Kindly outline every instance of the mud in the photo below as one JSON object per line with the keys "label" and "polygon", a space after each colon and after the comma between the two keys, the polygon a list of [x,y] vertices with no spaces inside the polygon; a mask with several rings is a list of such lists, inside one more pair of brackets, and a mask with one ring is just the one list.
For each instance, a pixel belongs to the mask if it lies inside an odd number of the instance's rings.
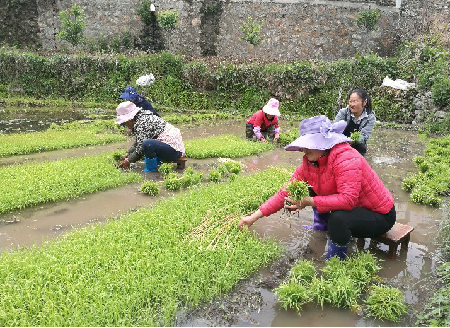
{"label": "mud", "polygon": [[[267,268],[263,268],[248,279],[241,281],[232,292],[198,308],[180,311],[177,318],[177,325],[182,326],[393,326],[397,324],[369,319],[345,309],[309,305],[304,307],[300,315],[293,311],[283,309],[277,304],[273,289],[281,283],[297,259],[305,258],[312,259],[319,268],[323,265],[327,239],[325,232],[309,231],[298,226],[312,222],[312,210],[305,210],[296,216],[280,212],[256,222],[251,228],[261,237],[268,236],[280,242],[284,249],[284,255]],[[398,222],[416,227],[407,250],[399,250],[395,259],[387,259],[387,246],[366,241],[364,248],[369,250],[381,260],[382,269],[379,274],[386,283],[404,291],[410,313],[397,325],[402,326],[414,326],[414,311],[420,308],[431,284],[426,278],[437,267],[433,255],[435,249],[434,240],[441,215],[441,210],[415,204],[409,201],[409,195],[401,189],[401,181],[407,174],[416,170],[412,161],[413,157],[422,154],[424,146],[418,139],[416,132],[391,130],[376,128],[368,145],[368,153],[366,158],[394,196]],[[40,206],[0,216],[0,251],[10,251],[16,248],[40,244],[73,229],[103,222],[110,218],[119,218],[123,213],[141,207],[150,207],[163,197],[169,197],[174,194],[164,191],[157,197],[150,197],[139,193],[139,184],[133,184],[68,201]],[[91,147],[0,159],[0,165],[9,165],[26,161],[39,161],[94,154],[101,151],[126,148],[131,142],[97,147]],[[245,173],[280,164],[297,165],[302,154],[276,149],[263,154],[238,159],[245,165]],[[184,139],[228,133],[244,135],[244,121],[186,127],[181,127]],[[205,172],[218,163],[218,159],[197,160],[189,159],[186,165]],[[143,173],[145,179],[162,180],[159,173]],[[352,242],[350,252],[356,251],[356,243]],[[140,171],[144,168],[141,162],[135,171]]]}

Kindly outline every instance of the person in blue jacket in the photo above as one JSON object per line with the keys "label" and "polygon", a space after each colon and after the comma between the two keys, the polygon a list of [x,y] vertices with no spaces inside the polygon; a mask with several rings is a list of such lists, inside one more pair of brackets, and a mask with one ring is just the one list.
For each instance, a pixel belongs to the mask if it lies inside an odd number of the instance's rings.
{"label": "person in blue jacket", "polygon": [[142,108],[142,109],[151,111],[156,116],[160,117],[160,116],[153,107],[151,103],[144,97],[138,94],[137,90],[134,87],[128,86],[120,96],[121,99],[124,99],[130,101],[136,105],[138,107]]}

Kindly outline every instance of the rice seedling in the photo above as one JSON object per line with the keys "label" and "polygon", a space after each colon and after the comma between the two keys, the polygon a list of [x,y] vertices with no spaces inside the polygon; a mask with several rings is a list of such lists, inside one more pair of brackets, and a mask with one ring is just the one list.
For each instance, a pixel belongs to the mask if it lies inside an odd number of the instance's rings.
{"label": "rice seedling", "polygon": [[290,271],[288,277],[288,281],[293,281],[299,284],[307,284],[311,283],[313,279],[316,275],[316,271],[313,264],[312,260],[300,260],[302,261],[298,261]]}
{"label": "rice seedling", "polygon": [[350,134],[350,138],[355,142],[358,142],[361,138],[362,135],[361,132],[357,131],[355,131]]}
{"label": "rice seedling", "polygon": [[282,284],[274,290],[275,295],[278,297],[278,301],[285,310],[289,308],[293,309],[299,313],[301,312],[302,306],[312,301],[312,296],[311,291],[309,286],[305,286],[292,281]]}
{"label": "rice seedling", "polygon": [[241,235],[237,227],[237,223],[242,215],[240,212],[225,214],[225,211],[222,209],[213,214],[209,211],[198,226],[193,229],[186,237],[186,241],[189,245],[194,244],[200,250],[214,250],[218,247],[223,248],[229,248],[233,246]]}
{"label": "rice seedling", "polygon": [[193,168],[189,167],[187,168],[186,168],[181,179],[181,183],[183,187],[187,187],[199,184],[202,182],[203,174],[204,173],[199,172],[195,172]]}
{"label": "rice seedling", "polygon": [[172,163],[162,163],[158,168],[158,172],[159,172],[164,176],[168,175],[169,173],[173,172],[174,166],[174,164]]}
{"label": "rice seedling", "polygon": [[226,134],[212,137],[193,139],[185,142],[186,154],[188,157],[197,159],[219,157],[234,158],[257,154],[269,150],[273,149],[273,145],[269,143],[253,142],[249,141],[237,136]]}
{"label": "rice seedling", "polygon": [[414,202],[439,207],[442,199],[438,196],[447,195],[450,191],[450,187],[448,182],[450,178],[449,171],[449,141],[447,136],[442,138],[430,139],[424,152],[425,156],[418,156],[413,159],[418,168],[418,172],[407,177],[402,182],[402,188],[410,193],[410,199]]}
{"label": "rice seedling", "polygon": [[308,189],[309,185],[305,182],[303,181],[293,180],[288,184],[286,188],[293,200],[301,200],[305,197],[309,195],[309,193]]}
{"label": "rice seedling", "polygon": [[[218,185],[211,184],[162,200],[151,208],[144,208],[122,216],[120,220],[113,220],[83,229],[70,232],[61,238],[44,244],[42,248],[31,248],[16,252],[0,253],[0,286],[2,293],[0,300],[0,326],[175,326],[178,312],[211,300],[230,291],[239,281],[249,276],[261,266],[269,263],[281,253],[281,247],[271,240],[258,238],[248,231],[240,231],[232,223],[223,238],[212,242],[216,236],[211,233],[200,250],[196,242],[189,243],[187,236],[207,218],[225,218],[229,213],[235,216],[252,211],[279,189],[290,175],[277,167],[251,175],[237,177],[235,181]],[[218,215],[215,210],[224,208]]]}
{"label": "rice seedling", "polygon": [[299,137],[299,132],[298,128],[297,128],[290,129],[292,130],[280,134],[279,139],[279,141],[278,141],[281,146],[285,146],[292,142]]}
{"label": "rice seedling", "polygon": [[72,158],[50,162],[28,163],[19,165],[0,167],[0,178],[2,182],[0,186],[1,201],[0,206],[0,214],[44,203],[70,199],[86,194],[139,181],[143,178],[140,174],[118,170],[112,158],[112,153],[104,153],[96,156],[87,156],[79,158]]}
{"label": "rice seedling", "polygon": [[140,189],[141,192],[147,194],[151,196],[155,196],[159,194],[159,184],[153,181],[146,181],[142,183]]}
{"label": "rice seedling", "polygon": [[99,121],[101,122],[85,123],[75,122],[66,124],[59,126],[51,126],[47,131],[4,135],[0,133],[0,157],[4,157],[16,155],[27,154],[46,151],[96,145],[106,144],[114,142],[124,141],[128,138],[118,133],[117,127],[111,122]]}
{"label": "rice seedling", "polygon": [[220,171],[216,169],[211,169],[209,172],[209,181],[214,182],[220,182],[222,178],[222,175]]}
{"label": "rice seedling", "polygon": [[167,189],[173,191],[181,189],[182,183],[182,178],[180,174],[176,172],[171,172],[164,176],[164,183]]}
{"label": "rice seedling", "polygon": [[382,320],[386,320],[394,322],[399,322],[402,316],[407,313],[407,307],[403,299],[403,295],[401,291],[395,288],[390,287],[386,286],[378,286],[374,285],[369,289],[369,293],[364,303],[367,310],[368,315]]}
{"label": "rice seedling", "polygon": [[[336,307],[341,307],[348,308],[354,311],[359,311],[358,300],[366,287],[374,278],[380,269],[377,259],[369,253],[365,252],[347,258],[343,261],[335,257],[331,258],[322,269],[321,276],[317,276],[312,262],[303,260],[298,262],[291,270],[285,282],[277,288],[276,293],[279,297],[279,301],[283,307],[290,307],[299,311],[304,304],[313,301],[322,306],[326,303]],[[295,300],[299,300],[299,304],[295,304]]]}

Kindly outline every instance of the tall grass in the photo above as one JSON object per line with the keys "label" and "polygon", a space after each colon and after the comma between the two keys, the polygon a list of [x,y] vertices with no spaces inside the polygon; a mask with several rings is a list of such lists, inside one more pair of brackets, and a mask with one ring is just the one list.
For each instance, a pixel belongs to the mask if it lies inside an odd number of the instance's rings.
{"label": "tall grass", "polygon": [[[205,218],[233,213],[237,220],[242,215],[254,210],[274,193],[289,177],[289,171],[273,168],[250,176],[238,177],[232,182],[219,185],[213,184],[162,201],[151,209],[142,209],[116,220],[70,233],[65,237],[46,244],[41,248],[0,254],[0,326],[136,326],[175,325],[177,311],[210,300],[215,296],[226,293],[240,280],[248,276],[260,266],[266,264],[280,254],[280,248],[273,241],[257,238],[247,231],[238,231],[237,222],[227,230],[230,237],[226,243],[214,243],[214,248],[200,247],[197,242],[191,243],[196,227],[205,222]],[[215,238],[214,234],[208,233],[206,238]]]}

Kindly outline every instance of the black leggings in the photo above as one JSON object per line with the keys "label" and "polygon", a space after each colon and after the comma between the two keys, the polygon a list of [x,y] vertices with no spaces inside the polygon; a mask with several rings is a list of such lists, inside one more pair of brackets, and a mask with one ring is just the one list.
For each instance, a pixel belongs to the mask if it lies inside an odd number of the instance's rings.
{"label": "black leggings", "polygon": [[395,205],[387,214],[382,214],[363,208],[356,208],[349,211],[339,210],[331,211],[331,215],[328,221],[328,234],[333,242],[340,245],[346,245],[350,240],[352,236],[358,238],[371,238],[379,236],[385,233],[391,229],[395,223],[396,219]]}

